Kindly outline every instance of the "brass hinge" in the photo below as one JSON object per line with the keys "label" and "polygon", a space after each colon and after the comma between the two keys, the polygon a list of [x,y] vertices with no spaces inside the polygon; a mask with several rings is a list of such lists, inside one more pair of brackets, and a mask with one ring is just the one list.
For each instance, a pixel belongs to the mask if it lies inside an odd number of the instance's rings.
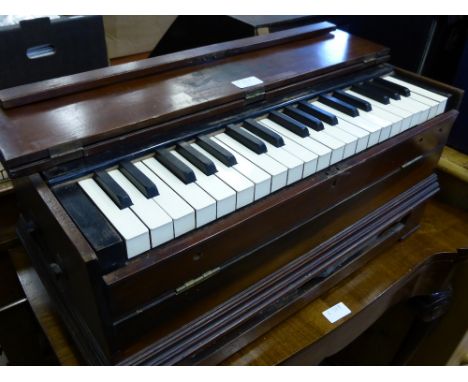
{"label": "brass hinge", "polygon": [[424,158],[424,156],[422,155],[420,155],[407,162],[402,165],[401,166],[402,170],[403,169],[410,166],[415,163],[418,162]]}
{"label": "brass hinge", "polygon": [[84,150],[80,142],[69,142],[53,147],[49,149],[49,157],[52,159],[65,158],[70,159],[74,159],[83,157]]}
{"label": "brass hinge", "polygon": [[263,100],[265,97],[265,90],[263,86],[259,87],[256,87],[250,91],[246,91],[245,94],[245,103],[248,104],[259,101]]}
{"label": "brass hinge", "polygon": [[213,276],[220,271],[221,267],[217,267],[204,273],[200,276],[185,283],[181,286],[177,288],[176,288],[175,294],[180,294],[207,280],[209,278]]}

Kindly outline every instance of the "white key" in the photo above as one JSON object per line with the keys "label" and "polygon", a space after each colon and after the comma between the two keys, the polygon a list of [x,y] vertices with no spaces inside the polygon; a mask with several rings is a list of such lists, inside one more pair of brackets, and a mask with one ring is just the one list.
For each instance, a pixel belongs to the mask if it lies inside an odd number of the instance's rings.
{"label": "white key", "polygon": [[368,145],[372,146],[378,143],[380,138],[381,129],[378,125],[371,123],[367,120],[362,118],[361,116],[355,117],[351,117],[339,111],[317,101],[311,102],[311,103],[320,108],[333,114],[337,117],[368,131],[370,134]]}
{"label": "white key", "polygon": [[[372,111],[367,111],[359,110],[360,114],[363,115],[371,114],[388,121],[391,123],[391,128],[390,132],[389,137],[395,136],[402,131],[403,121],[402,117],[399,116],[388,111],[378,107],[372,104]],[[364,97],[353,92],[353,95],[358,96],[364,100]],[[408,128],[410,121],[412,119],[408,119]],[[366,101],[369,99],[365,99]]]}
{"label": "white key", "polygon": [[151,245],[153,248],[162,244],[174,238],[174,233],[172,220],[161,207],[152,200],[145,197],[120,171],[116,169],[108,171],[108,173],[115,181],[127,194],[130,198],[133,204],[130,208],[134,213],[146,226],[150,231]]}
{"label": "white key", "polygon": [[403,131],[409,128],[412,122],[412,113],[406,110],[400,108],[396,106],[392,103],[384,104],[362,95],[351,90],[345,90],[345,92],[368,102],[371,104],[372,108],[377,110],[381,110],[394,115],[401,119],[401,127],[399,132]]}
{"label": "white key", "polygon": [[[267,173],[236,152],[231,149],[222,142],[211,136],[212,140],[232,154],[235,158],[237,163],[232,166],[237,172],[249,180],[254,184],[255,191],[254,192],[254,200],[260,199],[271,193],[271,176]],[[209,154],[203,151],[203,153],[210,155],[210,159],[218,161]],[[220,163],[223,168],[228,169],[224,164]],[[198,148],[202,151],[204,149]],[[218,170],[221,168],[217,166]]]}
{"label": "white key", "polygon": [[[278,133],[283,138],[285,145],[282,147],[286,150],[291,154],[301,159],[304,163],[303,176],[304,178],[311,175],[317,171],[318,156],[314,153],[308,150],[303,146],[297,143],[291,139],[283,135],[277,131],[274,132]],[[268,125],[271,121],[266,118],[258,120],[259,123],[274,130],[275,129]]]}
{"label": "white key", "polygon": [[196,219],[196,228],[200,227],[216,219],[216,201],[198,186],[197,184],[193,183],[185,184],[164,166],[154,158],[149,158],[142,161],[146,165],[171,188],[185,200],[189,204],[194,208]]}
{"label": "white key", "polygon": [[323,131],[315,131],[314,129],[307,127],[309,131],[309,137],[318,142],[326,146],[332,150],[332,156],[331,154],[330,164],[334,164],[340,161],[344,158],[345,150],[345,143],[336,139],[328,134],[324,134]]}
{"label": "white key", "polygon": [[344,120],[337,118],[338,123],[332,127],[349,134],[353,135],[357,140],[356,152],[360,152],[364,150],[368,147],[369,138],[370,134],[368,131],[363,129]]}
{"label": "white key", "polygon": [[278,133],[284,137],[286,137],[307,149],[318,156],[317,165],[317,171],[319,171],[330,166],[330,162],[331,158],[332,150],[328,147],[316,141],[309,137],[301,137],[293,133],[289,130],[280,125],[273,121],[266,118],[262,120],[265,125]]}
{"label": "white key", "polygon": [[176,237],[195,229],[195,210],[158,177],[142,162],[140,161],[133,163],[148,179],[154,183],[158,190],[159,194],[151,199],[158,204],[173,220],[174,232],[174,236]]}
{"label": "white key", "polygon": [[343,158],[347,158],[356,153],[358,139],[353,135],[341,129],[323,122],[324,129],[323,131],[328,135],[344,143],[345,145]]}
{"label": "white key", "polygon": [[429,115],[430,107],[426,105],[414,100],[409,97],[402,96],[400,100],[395,100],[391,99],[391,103],[408,110],[413,113],[415,117],[413,118],[414,124],[413,126],[420,124],[424,122],[428,119]]}
{"label": "white key", "polygon": [[217,210],[217,219],[234,211],[235,211],[236,205],[236,195],[235,191],[213,174],[214,175],[208,176],[187,160],[184,157],[174,150],[170,152],[177,158],[191,169],[195,173],[196,179],[196,183],[216,200]]}
{"label": "white key", "polygon": [[283,165],[276,161],[266,154],[257,154],[244,146],[226,134],[222,133],[216,135],[216,138],[226,144],[232,150],[237,152],[272,176],[271,191],[273,192],[287,185],[287,168]]}
{"label": "white key", "polygon": [[439,104],[440,103],[436,101],[420,95],[416,93],[412,92],[411,93],[410,97],[415,100],[426,105],[430,107],[430,109],[428,119],[430,119],[436,116],[438,111]]}
{"label": "white key", "polygon": [[433,100],[438,102],[439,104],[436,115],[442,114],[445,110],[448,98],[447,97],[420,87],[394,77],[388,76],[383,77],[384,79],[406,87],[412,92]]}
{"label": "white key", "polygon": [[[281,147],[276,147],[271,144],[260,137],[256,137],[259,139],[265,144],[267,148],[267,152],[266,154],[287,168],[287,184],[289,185],[298,181],[302,179],[303,169],[303,161],[296,157],[292,155]],[[241,127],[238,129],[248,132],[245,128]]]}
{"label": "white key", "polygon": [[78,182],[79,185],[119,233],[125,241],[127,256],[129,259],[143,253],[151,248],[149,231],[144,225],[129,208],[120,209],[99,186],[93,179],[89,178]]}

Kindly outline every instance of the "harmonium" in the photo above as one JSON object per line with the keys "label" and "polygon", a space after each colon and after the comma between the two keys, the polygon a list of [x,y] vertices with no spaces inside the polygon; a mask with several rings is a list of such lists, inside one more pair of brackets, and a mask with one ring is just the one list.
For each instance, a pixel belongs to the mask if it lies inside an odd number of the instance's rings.
{"label": "harmonium", "polygon": [[462,95],[460,90],[389,65],[389,49],[337,29],[333,24],[324,22],[284,31],[232,41],[8,89],[0,91],[0,157],[14,183],[21,216],[16,230],[86,364],[159,365],[216,364],[254,340],[367,262],[378,253],[417,229],[424,202],[439,190],[434,169],[455,118]]}

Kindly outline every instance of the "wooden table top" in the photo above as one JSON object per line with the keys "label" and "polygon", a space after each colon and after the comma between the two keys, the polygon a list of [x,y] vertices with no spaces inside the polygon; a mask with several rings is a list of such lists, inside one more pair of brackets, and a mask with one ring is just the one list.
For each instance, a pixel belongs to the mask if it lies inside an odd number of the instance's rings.
{"label": "wooden table top", "polygon": [[[408,238],[375,258],[359,270],[261,337],[230,357],[223,361],[223,365],[272,365],[284,363],[291,357],[320,342],[329,339],[359,315],[368,314],[373,303],[432,255],[442,252],[454,252],[457,248],[468,247],[468,213],[448,206],[433,199],[426,207],[420,229]],[[65,329],[36,273],[30,264],[25,252],[20,247],[10,251],[22,285],[35,314],[59,360],[62,365],[80,365],[80,357]],[[340,302],[346,303],[352,313],[332,324],[325,319],[321,312]],[[351,340],[360,333],[348,333]]]}

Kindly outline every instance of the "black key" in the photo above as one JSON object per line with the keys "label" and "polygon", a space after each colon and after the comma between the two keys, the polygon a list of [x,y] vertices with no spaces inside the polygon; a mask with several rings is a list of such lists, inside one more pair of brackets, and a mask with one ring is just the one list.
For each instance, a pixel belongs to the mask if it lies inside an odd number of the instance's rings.
{"label": "black key", "polygon": [[283,113],[298,121],[307,126],[317,131],[320,131],[324,129],[323,123],[317,118],[303,111],[298,109],[291,106],[289,106],[283,109]]}
{"label": "black key", "polygon": [[115,229],[80,187],[75,183],[66,185],[55,188],[54,192],[59,201],[80,231],[90,244],[96,254],[103,273],[106,273],[124,265],[127,259],[125,243]]}
{"label": "black key", "polygon": [[229,167],[236,165],[237,161],[234,155],[224,148],[217,143],[206,136],[201,136],[197,138],[197,144],[220,161],[225,165]]}
{"label": "black key", "polygon": [[206,175],[211,175],[217,172],[215,164],[208,158],[190,145],[186,143],[179,143],[176,149],[181,155],[195,166]]}
{"label": "black key", "polygon": [[248,119],[243,122],[243,127],[248,130],[252,133],[263,139],[276,147],[284,146],[284,141],[282,137],[275,132],[262,125],[253,119]]}
{"label": "black key", "polygon": [[320,108],[305,101],[301,101],[298,105],[298,108],[303,111],[321,120],[322,121],[331,125],[335,125],[339,123],[336,116],[324,110],[320,109]]}
{"label": "black key", "polygon": [[290,117],[282,113],[277,111],[272,111],[268,116],[268,118],[278,124],[284,128],[301,137],[306,137],[310,135],[310,133],[307,127],[301,123]]}
{"label": "black key", "polygon": [[389,97],[381,92],[378,92],[368,86],[358,84],[352,86],[351,90],[357,93],[372,99],[383,104],[388,104],[391,102],[390,101]]}
{"label": "black key", "polygon": [[183,182],[186,184],[188,184],[196,181],[196,177],[193,171],[187,166],[173,155],[166,149],[163,149],[156,151],[155,156],[161,163]]}
{"label": "black key", "polygon": [[333,95],[337,98],[364,111],[368,112],[372,110],[372,106],[369,102],[357,97],[353,95],[351,95],[341,90],[336,90],[338,91],[334,91]]}
{"label": "black key", "polygon": [[117,206],[121,209],[127,208],[133,205],[131,199],[128,195],[112,177],[105,171],[100,171],[95,173],[93,178],[106,193],[114,202]]}
{"label": "black key", "polygon": [[138,169],[131,161],[120,162],[120,170],[128,179],[145,197],[149,199],[159,195],[159,193],[156,186],[151,180],[147,178],[145,174]]}
{"label": "black key", "polygon": [[339,99],[332,96],[324,95],[319,97],[319,101],[324,104],[328,106],[344,113],[352,117],[356,117],[359,116],[359,112],[357,108]]}
{"label": "black key", "polygon": [[226,133],[234,139],[248,148],[258,154],[266,153],[267,149],[265,143],[253,135],[244,130],[243,130],[231,125],[226,128]]}
{"label": "black key", "polygon": [[375,78],[373,81],[374,83],[379,84],[385,86],[390,89],[397,91],[400,95],[407,97],[411,95],[411,93],[409,89],[403,86],[389,81],[382,78]]}
{"label": "black key", "polygon": [[400,95],[397,90],[390,89],[384,86],[377,83],[375,83],[371,81],[365,84],[377,90],[375,91],[380,91],[385,94],[389,96],[391,98],[395,100],[399,100],[401,99]]}

